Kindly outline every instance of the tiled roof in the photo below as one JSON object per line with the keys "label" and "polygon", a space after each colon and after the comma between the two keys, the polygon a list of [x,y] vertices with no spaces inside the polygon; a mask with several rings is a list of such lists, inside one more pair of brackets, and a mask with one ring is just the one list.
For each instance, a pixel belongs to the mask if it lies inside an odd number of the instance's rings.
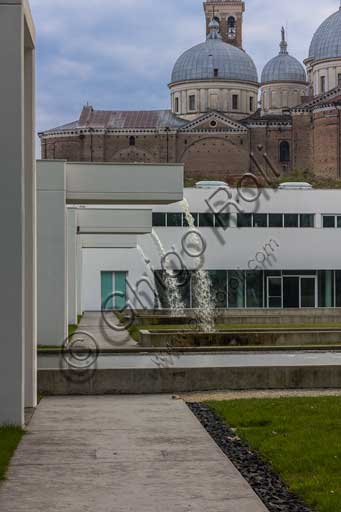
{"label": "tiled roof", "polygon": [[286,123],[291,121],[291,114],[272,114],[262,115],[261,113],[261,109],[258,109],[256,112],[247,118],[240,121],[241,123],[246,125],[249,123],[262,121],[265,122],[284,122]]}
{"label": "tiled roof", "polygon": [[189,122],[175,116],[170,110],[133,111],[110,111],[94,110],[90,107],[85,107],[82,112],[79,120],[75,122],[49,130],[44,132],[45,134],[53,132],[74,129],[88,128],[103,129],[116,129],[120,130],[129,129],[160,129],[168,127],[171,128],[180,128]]}

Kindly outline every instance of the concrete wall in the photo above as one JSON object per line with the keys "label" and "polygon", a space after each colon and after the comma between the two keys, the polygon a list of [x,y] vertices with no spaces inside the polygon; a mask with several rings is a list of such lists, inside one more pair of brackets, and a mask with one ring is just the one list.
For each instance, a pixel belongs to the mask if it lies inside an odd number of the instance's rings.
{"label": "concrete wall", "polygon": [[38,345],[61,345],[67,337],[67,320],[68,316],[67,303],[67,232],[66,201],[66,175],[64,162],[55,162],[46,167],[41,161],[37,165],[37,209],[38,243],[37,261],[38,271]]}
{"label": "concrete wall", "polygon": [[1,126],[0,131],[0,228],[3,235],[0,259],[0,277],[4,293],[0,298],[1,340],[2,355],[0,365],[0,423],[9,423],[22,425],[24,421],[24,405],[34,406],[36,402],[36,394],[35,369],[36,365],[35,344],[35,316],[36,312],[35,293],[35,232],[34,221],[35,217],[34,166],[34,54],[35,32],[28,4],[25,0],[0,0],[0,66],[1,70],[0,97]]}
{"label": "concrete wall", "polygon": [[126,394],[164,393],[174,393],[211,390],[288,389],[341,389],[341,366],[323,366],[315,365],[306,367],[282,366],[267,367],[203,368],[147,368],[95,370],[90,378],[84,381],[78,380],[76,372],[72,370],[61,372],[57,370],[39,370],[38,375],[39,392],[48,395],[73,395]]}

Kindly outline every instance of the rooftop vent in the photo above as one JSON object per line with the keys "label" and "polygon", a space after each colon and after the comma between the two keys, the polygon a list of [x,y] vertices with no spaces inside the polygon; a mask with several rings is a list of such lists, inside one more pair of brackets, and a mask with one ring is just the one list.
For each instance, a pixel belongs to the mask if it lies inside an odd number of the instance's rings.
{"label": "rooftop vent", "polygon": [[198,189],[218,188],[224,187],[227,188],[228,186],[225,182],[219,181],[201,181],[196,183],[195,187]]}
{"label": "rooftop vent", "polygon": [[303,182],[288,182],[286,183],[282,183],[279,187],[280,190],[309,190],[313,189],[313,186],[311,184]]}

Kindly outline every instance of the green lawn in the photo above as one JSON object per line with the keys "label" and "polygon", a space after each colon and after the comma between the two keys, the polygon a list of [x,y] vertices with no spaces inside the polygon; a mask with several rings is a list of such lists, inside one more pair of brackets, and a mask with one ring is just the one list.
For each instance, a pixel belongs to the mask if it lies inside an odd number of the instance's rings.
{"label": "green lawn", "polygon": [[302,497],[308,505],[312,506],[319,512],[341,512],[341,397],[320,397],[316,398],[259,399],[213,402],[208,402],[209,406],[225,420],[229,425],[237,429],[238,435],[245,440],[268,460],[289,486],[291,490]]}
{"label": "green lawn", "polygon": [[0,481],[4,479],[6,470],[8,466],[10,460],[14,452],[24,433],[22,429],[14,427],[0,427]]}

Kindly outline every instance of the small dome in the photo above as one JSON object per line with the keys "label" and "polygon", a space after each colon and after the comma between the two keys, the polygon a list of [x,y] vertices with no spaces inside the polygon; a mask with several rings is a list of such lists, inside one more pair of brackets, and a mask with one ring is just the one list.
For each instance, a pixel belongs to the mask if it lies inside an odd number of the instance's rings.
{"label": "small dome", "polygon": [[262,84],[278,81],[293,82],[307,82],[306,72],[303,65],[294,57],[290,56],[287,50],[287,45],[284,28],[282,28],[282,40],[280,46],[281,49],[279,55],[270,60],[265,66],[262,73],[261,80]]}
{"label": "small dome", "polygon": [[333,14],[324,21],[317,30],[314,35],[310,46],[309,57],[317,60],[341,57],[341,8],[335,13]]}
{"label": "small dome", "polygon": [[223,41],[219,33],[219,23],[214,20],[209,24],[210,32],[207,38],[206,42],[197,45],[183,53],[177,61],[173,69],[171,80],[172,83],[181,81],[204,80],[213,79],[218,80],[245,81],[258,83],[258,76],[256,67],[253,61],[247,53],[236,47]]}

